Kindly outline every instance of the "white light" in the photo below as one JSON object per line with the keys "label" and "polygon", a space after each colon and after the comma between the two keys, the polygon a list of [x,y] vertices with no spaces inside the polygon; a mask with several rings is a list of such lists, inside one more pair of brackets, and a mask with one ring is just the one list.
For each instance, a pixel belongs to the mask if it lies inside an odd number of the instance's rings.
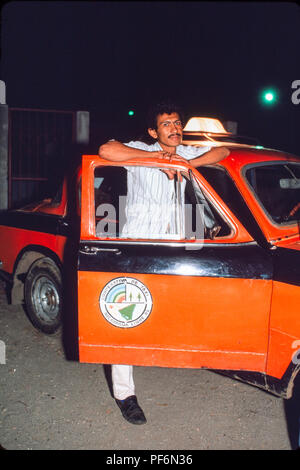
{"label": "white light", "polygon": [[221,122],[217,119],[212,118],[194,117],[190,119],[189,120],[184,129],[184,131],[204,132],[217,133],[228,134]]}
{"label": "white light", "polygon": [[272,101],[274,97],[275,96],[271,93],[266,93],[265,98],[267,101]]}

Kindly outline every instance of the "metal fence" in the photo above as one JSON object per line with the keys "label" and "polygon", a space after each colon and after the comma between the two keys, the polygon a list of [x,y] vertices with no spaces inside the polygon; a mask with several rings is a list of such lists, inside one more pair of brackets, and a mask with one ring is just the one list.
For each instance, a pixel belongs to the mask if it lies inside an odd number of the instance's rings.
{"label": "metal fence", "polygon": [[65,111],[15,108],[9,108],[8,121],[8,207],[13,208],[48,197],[51,191],[50,182],[54,181],[65,165],[71,146],[75,142],[76,124],[76,111]]}

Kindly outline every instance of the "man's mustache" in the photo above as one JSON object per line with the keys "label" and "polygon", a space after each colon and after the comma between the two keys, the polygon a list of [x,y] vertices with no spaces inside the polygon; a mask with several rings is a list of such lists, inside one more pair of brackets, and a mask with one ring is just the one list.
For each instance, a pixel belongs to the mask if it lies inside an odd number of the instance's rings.
{"label": "man's mustache", "polygon": [[180,138],[181,134],[177,133],[172,133],[174,134],[171,134],[167,137],[169,138],[175,136],[179,136]]}

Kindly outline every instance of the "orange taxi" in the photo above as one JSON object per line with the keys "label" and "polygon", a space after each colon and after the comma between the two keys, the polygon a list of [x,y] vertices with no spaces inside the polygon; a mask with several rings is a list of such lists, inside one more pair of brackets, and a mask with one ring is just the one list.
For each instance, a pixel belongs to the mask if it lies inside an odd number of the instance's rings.
{"label": "orange taxi", "polygon": [[[3,275],[12,287],[12,297],[25,302],[30,319],[36,327],[47,333],[55,332],[63,318],[62,305],[63,283],[62,278],[67,242],[76,226],[75,220],[80,222],[77,271],[78,307],[78,332],[79,360],[83,362],[172,367],[205,368],[216,370],[255,385],[284,398],[291,398],[295,378],[300,368],[300,323],[299,316],[300,294],[300,158],[286,153],[253,145],[227,145],[231,151],[230,155],[217,165],[194,169],[183,162],[171,163],[151,158],[120,162],[109,162],[94,155],[83,155],[80,172],[76,173],[74,191],[70,197],[66,180],[60,202],[47,201],[16,211],[9,211],[0,216],[0,257]],[[122,237],[127,186],[126,168],[130,165],[148,166],[160,169],[171,168],[175,170],[177,232],[171,236],[151,239],[130,239]],[[184,198],[180,189],[184,183]]]}

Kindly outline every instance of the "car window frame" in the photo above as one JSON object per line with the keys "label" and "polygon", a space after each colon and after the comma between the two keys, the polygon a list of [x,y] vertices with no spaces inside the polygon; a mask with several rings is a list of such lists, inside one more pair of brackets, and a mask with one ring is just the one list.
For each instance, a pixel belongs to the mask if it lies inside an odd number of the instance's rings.
{"label": "car window frame", "polygon": [[[81,214],[85,221],[81,223],[81,240],[97,242],[97,243],[114,244],[118,243],[123,244],[140,244],[163,245],[177,246],[192,245],[198,250],[197,246],[201,247],[204,245],[219,245],[223,246],[234,245],[256,244],[256,242],[236,216],[232,212],[212,187],[198,171],[186,164],[183,165],[178,163],[167,167],[173,169],[179,169],[183,172],[192,171],[193,175],[209,202],[224,220],[231,230],[229,235],[224,236],[213,239],[184,239],[180,240],[168,239],[117,238],[97,237],[95,231],[95,205],[93,200],[92,208],[88,200],[91,200],[91,194],[94,190],[94,178],[93,180],[93,189],[90,181],[86,180],[84,184],[86,189],[81,190],[88,192],[84,196],[85,211]],[[161,162],[155,161],[152,163],[146,161],[138,162],[134,160],[127,162],[111,162],[106,160],[102,160],[93,155],[86,155],[87,160],[82,165],[87,169],[82,171],[82,175],[87,171],[91,171],[94,175],[95,168],[103,166],[140,166],[166,169],[167,165],[160,166]]]}
{"label": "car window frame", "polygon": [[280,230],[285,230],[290,227],[297,226],[299,222],[297,220],[289,221],[285,223],[278,223],[275,221],[267,210],[252,186],[246,176],[246,172],[250,169],[257,167],[269,166],[274,165],[298,164],[300,168],[300,162],[287,160],[270,160],[266,161],[258,162],[246,164],[241,171],[242,178],[247,188],[252,195],[260,209],[270,224]]}

